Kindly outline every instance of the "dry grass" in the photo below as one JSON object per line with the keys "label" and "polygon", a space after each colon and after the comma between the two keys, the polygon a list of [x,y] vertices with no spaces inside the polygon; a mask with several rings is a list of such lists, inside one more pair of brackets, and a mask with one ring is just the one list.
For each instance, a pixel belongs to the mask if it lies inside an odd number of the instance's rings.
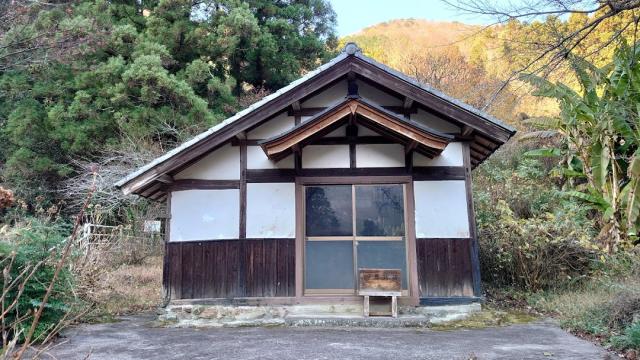
{"label": "dry grass", "polygon": [[584,313],[586,309],[590,309],[601,308],[608,304],[614,303],[617,298],[622,294],[629,293],[629,294],[640,293],[640,279],[627,278],[615,282],[601,281],[587,282],[582,286],[577,288],[564,291],[554,292],[549,292],[539,297],[533,296],[530,301],[538,308],[547,312],[557,314],[561,319],[570,318],[574,318]]}
{"label": "dry grass", "polygon": [[145,259],[142,263],[134,265],[123,264],[103,272],[97,282],[99,286],[92,295],[93,299],[97,304],[100,315],[114,316],[153,310],[161,304],[162,257],[156,256]]}

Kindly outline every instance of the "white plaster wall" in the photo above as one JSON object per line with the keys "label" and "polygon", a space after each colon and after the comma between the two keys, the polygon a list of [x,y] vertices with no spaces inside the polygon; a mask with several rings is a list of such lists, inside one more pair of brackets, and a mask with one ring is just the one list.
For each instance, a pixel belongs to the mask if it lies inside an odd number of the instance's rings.
{"label": "white plaster wall", "polygon": [[251,146],[247,146],[247,168],[250,169],[282,169],[280,168],[289,169],[294,168],[294,156],[290,155],[283,159],[277,162],[274,162],[268,159],[266,155],[260,146]]}
{"label": "white plaster wall", "polygon": [[349,145],[310,145],[303,148],[302,155],[302,168],[350,168]]}
{"label": "white plaster wall", "polygon": [[358,125],[358,136],[381,136],[380,134],[366,127],[367,126]]}
{"label": "white plaster wall", "polygon": [[327,107],[341,102],[345,100],[347,93],[347,80],[345,79],[338,82],[325,90],[310,98],[301,103],[301,108],[308,107]]}
{"label": "white plaster wall", "polygon": [[175,179],[194,179],[217,180],[236,180],[240,178],[240,151],[238,146],[234,146],[227,144],[205,156],[205,157],[195,163],[174,176]]}
{"label": "white plaster wall", "polygon": [[[358,125],[358,136],[381,136],[380,134],[362,125]],[[346,125],[344,125],[326,135],[325,137],[345,137],[346,135]]]}
{"label": "white plaster wall", "polygon": [[283,112],[272,118],[256,128],[247,133],[247,139],[265,139],[270,138],[274,136],[279,135],[295,126],[295,118],[292,116],[288,116],[287,112]]}
{"label": "white plaster wall", "polygon": [[461,180],[453,181],[414,181],[416,238],[466,238],[470,237],[466,194],[465,181]]}
{"label": "white plaster wall", "polygon": [[423,155],[414,152],[413,163],[414,166],[464,166],[462,147],[462,143],[458,142],[454,142],[447,145],[440,155],[435,157],[431,159]]}
{"label": "white plaster wall", "polygon": [[356,167],[360,168],[375,167],[405,167],[405,162],[404,147],[400,144],[358,144],[356,147]]}
{"label": "white plaster wall", "polygon": [[246,229],[248,238],[295,238],[295,183],[249,183],[247,186],[247,227]]}
{"label": "white plaster wall", "polygon": [[460,133],[460,128],[454,124],[448,121],[438,117],[425,111],[419,108],[416,114],[411,114],[410,119],[418,122],[426,126],[438,131],[446,133]]}
{"label": "white plaster wall", "polygon": [[357,81],[358,87],[359,95],[364,99],[369,102],[376,104],[380,106],[398,106],[403,105],[403,100],[389,94],[368,84],[363,81]]}
{"label": "white plaster wall", "polygon": [[239,189],[226,189],[224,190],[194,190],[176,191],[171,193],[170,241],[210,240],[215,239],[237,239],[239,235]]}
{"label": "white plaster wall", "polygon": [[324,136],[325,137],[345,137],[346,135],[346,125],[344,125],[333,131]]}

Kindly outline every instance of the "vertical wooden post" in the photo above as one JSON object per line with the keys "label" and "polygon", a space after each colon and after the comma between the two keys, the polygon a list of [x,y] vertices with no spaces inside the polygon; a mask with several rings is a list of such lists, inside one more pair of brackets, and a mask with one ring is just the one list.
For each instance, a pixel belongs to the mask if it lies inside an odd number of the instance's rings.
{"label": "vertical wooden post", "polygon": [[364,295],[363,304],[363,316],[365,317],[369,317],[370,311],[370,298],[368,295]]}
{"label": "vertical wooden post", "polygon": [[172,194],[170,190],[171,189],[167,189],[167,193],[165,213],[164,236],[164,248],[163,265],[162,282],[163,304],[165,307],[169,303],[173,295],[171,291],[170,276],[169,271],[170,273],[169,252],[170,231],[171,211],[171,198]]}
{"label": "vertical wooden post", "polygon": [[391,303],[392,316],[393,318],[397,318],[398,317],[397,300],[397,296],[392,296],[392,305]]}
{"label": "vertical wooden post", "polygon": [[408,251],[409,290],[409,294],[411,301],[411,305],[417,306],[419,303],[420,292],[418,280],[418,268],[416,239],[415,226],[415,199],[413,185],[413,181],[411,180],[405,184],[405,206],[406,212],[405,216],[406,232],[406,236]]}
{"label": "vertical wooden post", "polygon": [[237,260],[235,266],[237,266],[237,286],[234,292],[235,297],[246,296],[246,279],[247,265],[245,261],[246,242],[247,206],[247,146],[246,133],[243,132],[241,137],[239,146],[240,152],[240,170],[239,193],[240,208],[239,221],[239,238],[237,252]]}
{"label": "vertical wooden post", "polygon": [[246,175],[247,173],[247,143],[245,138],[241,139],[239,144],[240,154],[240,172],[239,195],[240,206],[239,207],[240,211],[239,216],[239,239],[246,239],[246,215],[247,193]]}
{"label": "vertical wooden post", "polygon": [[295,189],[295,209],[296,223],[295,254],[295,296],[299,302],[303,296],[304,286],[303,278],[304,274],[304,223],[304,188],[296,176]]}
{"label": "vertical wooden post", "polygon": [[476,230],[475,214],[473,202],[472,189],[471,169],[470,148],[469,142],[463,142],[463,156],[465,171],[465,183],[468,215],[470,242],[470,251],[472,271],[473,290],[474,296],[479,297],[482,295],[479,256],[479,247]]}
{"label": "vertical wooden post", "polygon": [[[302,167],[302,147],[300,147],[297,152],[296,150],[294,153],[294,166],[296,175],[299,175],[301,171]],[[294,122],[295,126],[299,125],[301,122],[301,116],[299,112],[300,108],[300,106],[298,102],[297,101],[295,107],[294,105]],[[296,107],[298,111],[296,111]]]}

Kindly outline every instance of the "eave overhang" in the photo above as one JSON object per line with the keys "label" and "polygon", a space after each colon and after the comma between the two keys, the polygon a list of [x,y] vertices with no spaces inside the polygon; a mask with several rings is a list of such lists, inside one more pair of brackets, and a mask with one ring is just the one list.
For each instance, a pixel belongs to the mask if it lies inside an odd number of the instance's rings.
{"label": "eave overhang", "polygon": [[414,150],[430,158],[439,155],[454,137],[429,128],[417,122],[401,118],[379,106],[370,103],[360,98],[350,98],[318,114],[312,118],[281,134],[259,142],[259,144],[269,159],[278,161],[299,149],[343,123],[347,122],[351,124],[357,123],[379,133],[384,136],[390,137],[403,144],[407,150]]}

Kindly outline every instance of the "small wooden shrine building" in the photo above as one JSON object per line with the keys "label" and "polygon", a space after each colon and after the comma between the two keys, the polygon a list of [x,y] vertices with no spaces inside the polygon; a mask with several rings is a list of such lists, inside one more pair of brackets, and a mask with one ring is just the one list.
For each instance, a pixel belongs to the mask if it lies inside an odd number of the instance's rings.
{"label": "small wooden shrine building", "polygon": [[116,184],[122,191],[167,203],[166,246],[163,281],[165,293],[170,300],[232,304],[297,304],[362,302],[357,295],[358,268],[400,269],[402,278],[400,305],[462,304],[478,301],[481,295],[478,251],[471,191],[471,171],[514,135],[515,130],[494,118],[363,55],[352,42],[333,60],[144,166]]}

